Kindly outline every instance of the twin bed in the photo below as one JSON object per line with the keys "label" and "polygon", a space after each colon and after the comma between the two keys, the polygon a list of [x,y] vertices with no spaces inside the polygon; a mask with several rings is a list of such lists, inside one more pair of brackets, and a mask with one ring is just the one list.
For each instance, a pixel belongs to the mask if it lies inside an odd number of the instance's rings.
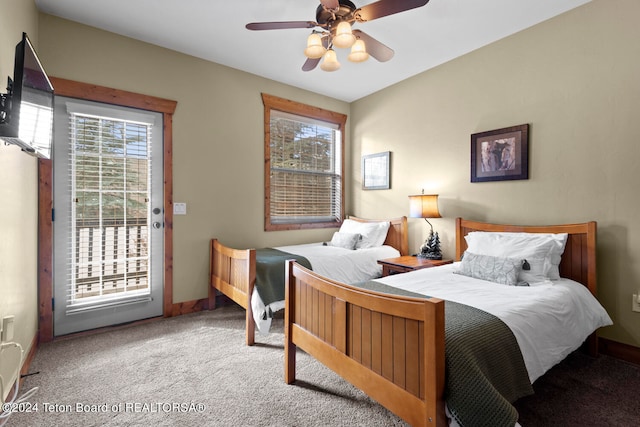
{"label": "twin bed", "polygon": [[[529,227],[489,224],[456,219],[456,259],[460,260],[467,249],[468,239],[475,233],[526,233],[533,236],[552,234],[564,236],[555,268],[561,278],[536,280],[538,261],[536,252],[525,263],[518,258],[518,274],[525,272],[530,286],[507,286],[476,278],[486,273],[486,268],[475,269],[471,277],[460,273],[472,262],[468,250],[466,260],[453,265],[421,270],[351,285],[327,278],[292,261],[286,262],[285,319],[285,382],[295,382],[296,349],[300,348],[412,425],[446,425],[450,422],[463,425],[515,425],[517,413],[510,403],[532,392],[531,383],[548,369],[578,347],[586,340],[591,354],[597,354],[596,329],[612,322],[594,297],[596,290],[596,222],[540,227]],[[235,255],[212,244],[212,284],[228,283],[232,275],[242,276],[241,269],[232,267],[233,261],[224,258],[227,267],[220,268],[221,252]],[[248,272],[245,282],[249,286],[256,276],[251,273],[252,252],[244,250],[240,262]],[[247,340],[254,335],[247,314]],[[496,256],[485,255],[496,269]],[[499,270],[504,271],[505,258],[501,258]],[[215,287],[225,293],[229,287]]]}
{"label": "twin bed", "polygon": [[[219,291],[246,310],[246,321],[245,340],[247,345],[255,344],[256,325],[260,326],[261,330],[269,330],[269,313],[284,308],[284,260],[292,257],[292,253],[307,256],[313,264],[313,270],[338,281],[364,281],[380,276],[381,268],[377,263],[378,259],[389,258],[408,254],[408,219],[404,216],[388,220],[373,220],[351,217],[344,222],[356,226],[360,224],[364,227],[374,226],[383,222],[388,223],[382,245],[376,247],[352,250],[326,245],[321,242],[309,245],[300,245],[275,248],[285,250],[287,255],[278,257],[271,249],[236,249],[224,245],[216,239],[210,241],[210,307],[215,308],[215,291]],[[262,298],[255,290],[258,277],[264,282],[271,278],[275,283],[275,289],[268,287],[266,283],[258,283],[262,290]],[[277,271],[267,269],[266,263],[280,258],[280,265],[275,265]],[[277,278],[267,276],[276,276],[279,272],[281,277]]]}

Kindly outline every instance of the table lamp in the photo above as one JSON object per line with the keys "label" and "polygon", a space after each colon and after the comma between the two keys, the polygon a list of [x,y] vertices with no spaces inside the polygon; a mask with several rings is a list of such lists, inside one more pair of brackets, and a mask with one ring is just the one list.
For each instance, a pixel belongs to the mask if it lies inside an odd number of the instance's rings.
{"label": "table lamp", "polygon": [[425,195],[423,189],[423,194],[409,196],[410,202],[410,217],[415,218],[424,218],[430,227],[430,232],[429,236],[421,247],[420,252],[417,256],[421,258],[436,260],[442,260],[442,253],[440,249],[440,240],[437,232],[434,232],[432,224],[426,218],[441,218],[438,208],[438,195]]}

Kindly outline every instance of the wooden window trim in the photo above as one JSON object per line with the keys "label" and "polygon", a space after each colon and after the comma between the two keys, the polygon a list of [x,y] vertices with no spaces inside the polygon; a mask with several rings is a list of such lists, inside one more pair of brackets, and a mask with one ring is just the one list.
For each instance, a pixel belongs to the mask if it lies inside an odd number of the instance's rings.
{"label": "wooden window trim", "polygon": [[271,197],[270,172],[271,165],[270,146],[270,132],[271,110],[276,110],[327,122],[338,125],[341,137],[341,154],[340,177],[341,181],[340,202],[340,220],[344,219],[344,199],[345,141],[346,115],[267,94],[261,93],[264,106],[264,196],[265,203],[264,208],[264,231],[276,231],[302,229],[325,228],[339,227],[342,222],[326,222],[283,224],[272,224],[270,208]]}

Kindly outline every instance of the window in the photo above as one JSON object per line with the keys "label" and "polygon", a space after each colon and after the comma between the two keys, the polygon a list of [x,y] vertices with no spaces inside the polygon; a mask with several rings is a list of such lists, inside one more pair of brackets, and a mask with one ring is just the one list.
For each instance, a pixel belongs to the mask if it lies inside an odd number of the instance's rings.
{"label": "window", "polygon": [[262,94],[265,116],[265,231],[307,228],[335,227],[340,225],[344,214],[344,132],[347,116],[345,115],[264,94]]}
{"label": "window", "polygon": [[148,198],[151,133],[152,125],[77,113],[71,113],[71,133],[70,170],[73,195],[72,211],[75,227],[71,228],[70,242],[74,247],[71,266],[73,286],[70,297],[72,303],[86,302],[93,297],[110,297],[129,294],[133,291],[148,293]]}

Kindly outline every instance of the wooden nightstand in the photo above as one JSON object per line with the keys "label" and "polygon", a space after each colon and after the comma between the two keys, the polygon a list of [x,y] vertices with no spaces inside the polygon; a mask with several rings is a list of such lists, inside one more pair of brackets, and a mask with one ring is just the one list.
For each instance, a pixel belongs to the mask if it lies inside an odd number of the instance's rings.
{"label": "wooden nightstand", "polygon": [[393,274],[406,272],[449,264],[453,262],[453,260],[430,260],[422,258],[418,258],[417,256],[401,256],[401,257],[378,260],[378,264],[382,265],[383,270],[382,275],[384,277]]}

